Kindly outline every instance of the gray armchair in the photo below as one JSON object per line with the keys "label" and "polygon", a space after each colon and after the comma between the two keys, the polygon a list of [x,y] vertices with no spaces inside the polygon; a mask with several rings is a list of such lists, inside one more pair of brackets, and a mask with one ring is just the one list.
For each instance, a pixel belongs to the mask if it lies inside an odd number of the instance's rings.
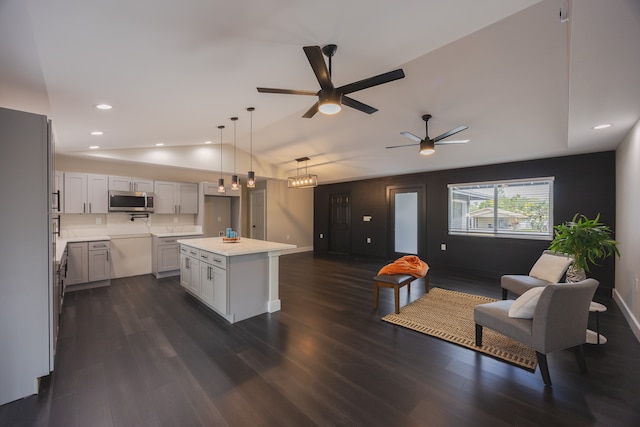
{"label": "gray armchair", "polygon": [[560,282],[569,267],[573,262],[573,258],[564,254],[555,253],[549,250],[545,250],[532,268],[528,275],[504,275],[501,277],[502,297],[503,300],[507,299],[508,290],[517,295],[521,295],[528,290],[534,287],[539,287],[546,286],[551,283],[556,283]]}
{"label": "gray armchair", "polygon": [[509,317],[509,309],[516,302],[512,300],[503,300],[476,306],[474,310],[474,318],[476,325],[476,346],[482,346],[482,334],[484,326],[533,348],[536,352],[541,374],[546,386],[552,386],[546,358],[546,354],[559,350],[570,348],[574,351],[577,362],[582,372],[586,374],[586,365],[582,346],[585,342],[590,303],[599,283],[594,279],[587,279],[574,284],[548,284],[541,293],[534,312],[532,319],[515,318]]}

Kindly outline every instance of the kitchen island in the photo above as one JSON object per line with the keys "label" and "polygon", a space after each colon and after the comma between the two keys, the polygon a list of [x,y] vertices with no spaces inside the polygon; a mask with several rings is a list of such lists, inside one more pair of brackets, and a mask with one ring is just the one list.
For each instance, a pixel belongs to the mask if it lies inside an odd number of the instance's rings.
{"label": "kitchen island", "polygon": [[279,256],[283,250],[294,249],[295,245],[244,238],[231,242],[225,242],[222,237],[179,240],[180,248],[180,284],[190,293],[230,323],[234,323],[263,313],[280,311],[281,306],[279,295]]}

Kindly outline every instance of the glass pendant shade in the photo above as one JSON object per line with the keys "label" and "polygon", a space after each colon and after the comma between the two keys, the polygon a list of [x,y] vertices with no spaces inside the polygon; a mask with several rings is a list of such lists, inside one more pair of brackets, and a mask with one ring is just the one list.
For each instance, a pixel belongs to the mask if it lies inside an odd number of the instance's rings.
{"label": "glass pendant shade", "polygon": [[225,193],[226,191],[224,183],[224,179],[223,178],[219,178],[218,181],[218,192],[221,193]]}
{"label": "glass pendant shade", "polygon": [[239,184],[238,175],[232,175],[231,189],[234,190],[238,190],[239,188]]}
{"label": "glass pendant shade", "polygon": [[249,171],[248,174],[247,183],[247,187],[250,188],[255,188],[256,181],[255,180],[255,172],[253,171]]}

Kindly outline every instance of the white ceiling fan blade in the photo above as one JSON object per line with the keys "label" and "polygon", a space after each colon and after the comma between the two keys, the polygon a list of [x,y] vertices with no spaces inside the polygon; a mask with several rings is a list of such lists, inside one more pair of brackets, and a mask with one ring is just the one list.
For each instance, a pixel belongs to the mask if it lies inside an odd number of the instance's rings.
{"label": "white ceiling fan blade", "polygon": [[413,140],[418,143],[420,143],[422,140],[423,139],[409,132],[405,131],[404,130],[401,134],[406,137]]}
{"label": "white ceiling fan blade", "polygon": [[420,145],[419,143],[415,144],[408,144],[402,145],[390,146],[384,147],[387,149],[399,148],[406,147],[412,147]]}
{"label": "white ceiling fan blade", "polygon": [[436,145],[458,144],[463,144],[469,142],[470,140],[466,139],[468,140],[456,140],[440,141],[433,143]]}

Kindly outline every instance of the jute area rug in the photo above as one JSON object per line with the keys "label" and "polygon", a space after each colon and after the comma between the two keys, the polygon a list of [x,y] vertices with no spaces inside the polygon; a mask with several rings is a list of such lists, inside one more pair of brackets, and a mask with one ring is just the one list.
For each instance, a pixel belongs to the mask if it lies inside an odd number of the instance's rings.
{"label": "jute area rug", "polygon": [[493,331],[487,328],[483,328],[483,347],[475,347],[475,323],[473,319],[473,310],[476,305],[496,301],[491,298],[442,289],[435,287],[419,299],[400,308],[400,314],[391,313],[385,316],[381,320],[391,323],[448,341],[488,355],[533,372],[537,365],[537,358],[533,349]]}

